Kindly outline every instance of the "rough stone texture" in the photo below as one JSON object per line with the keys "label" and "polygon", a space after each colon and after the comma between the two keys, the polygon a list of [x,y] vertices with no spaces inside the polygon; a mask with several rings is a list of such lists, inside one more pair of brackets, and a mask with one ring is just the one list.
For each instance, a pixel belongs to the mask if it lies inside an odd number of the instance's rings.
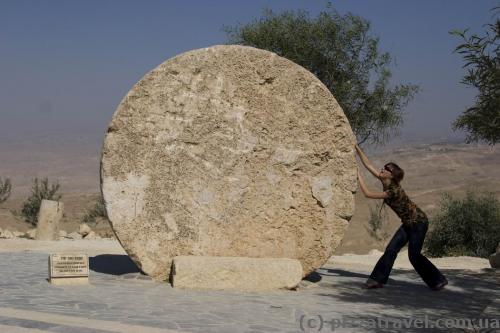
{"label": "rough stone texture", "polygon": [[89,234],[92,230],[91,229],[86,223],[83,223],[79,225],[79,228],[78,233],[84,237]]}
{"label": "rough stone texture", "polygon": [[1,230],[0,233],[0,238],[7,239],[12,239],[17,237],[9,230]]}
{"label": "rough stone texture", "polygon": [[41,203],[38,215],[36,238],[38,240],[57,240],[59,232],[59,223],[62,218],[64,205],[60,202],[51,200],[47,200],[43,199]]}
{"label": "rough stone texture", "polygon": [[78,239],[82,239],[82,235],[81,235],[77,232],[76,231],[71,233],[66,236],[68,238],[77,240]]}
{"label": "rough stone texture", "polygon": [[356,189],[355,139],[345,115],[326,87],[311,73],[294,63],[267,51],[241,46],[215,46],[182,54],[163,63],[143,77],[122,100],[110,123],[104,144],[101,165],[101,184],[107,210],[114,232],[128,254],[144,272],[158,280],[168,278],[172,257],[183,255],[293,258],[301,261],[304,275],[325,263],[340,242],[354,209],[353,193]]}
{"label": "rough stone texture", "polygon": [[300,261],[295,259],[277,258],[220,257],[191,256],[179,256],[173,258],[172,286],[176,288],[210,290],[235,290],[258,291],[278,289],[294,289],[298,285],[302,278],[303,270]]}
{"label": "rough stone texture", "polygon": [[36,238],[36,234],[37,230],[36,228],[31,228],[33,229],[29,229],[26,233],[26,236],[30,239],[34,239]]}
{"label": "rough stone texture", "polygon": [[91,230],[84,238],[84,239],[89,240],[101,239],[101,237],[93,231]]}

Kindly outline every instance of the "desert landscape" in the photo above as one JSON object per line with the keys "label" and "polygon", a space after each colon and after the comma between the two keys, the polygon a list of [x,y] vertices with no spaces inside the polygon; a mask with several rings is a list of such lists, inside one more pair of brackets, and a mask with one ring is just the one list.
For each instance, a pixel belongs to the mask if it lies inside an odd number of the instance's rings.
{"label": "desert landscape", "polygon": [[0,105],[0,333],[80,332],[85,333],[129,333],[406,332],[500,332],[500,77],[500,9],[498,2],[388,1],[282,1],[38,1],[0,1],[1,50]]}
{"label": "desert landscape", "polygon": [[[98,133],[69,140],[62,140],[58,144],[52,136],[39,137],[28,140],[1,140],[0,145],[0,175],[11,178],[13,185],[12,195],[0,208],[0,228],[24,232],[33,226],[24,221],[20,213],[23,202],[29,195],[33,177],[48,177],[50,181],[58,181],[61,185],[62,201],[65,205],[65,211],[62,223],[62,229],[69,233],[77,230],[88,210],[92,208],[99,197],[99,172],[100,144]],[[405,178],[402,183],[409,196],[431,217],[438,212],[440,198],[444,192],[457,197],[463,196],[468,189],[493,192],[500,199],[500,174],[497,169],[500,164],[500,147],[481,144],[469,144],[453,142],[425,143],[412,142],[395,144],[367,149],[367,153],[376,167],[382,167],[385,162],[392,161],[400,165],[405,171]],[[358,189],[355,198],[355,213],[350,222],[342,243],[335,251],[335,255],[348,254],[368,254],[372,249],[383,250],[390,237],[399,226],[400,222],[396,215],[386,206],[385,210],[386,219],[379,233],[386,239],[376,239],[370,234],[368,221],[370,216],[370,207],[375,210],[375,204],[381,201],[366,199]],[[97,224],[91,227],[102,237],[112,237],[113,233],[106,220],[98,219]],[[365,170],[365,178],[372,190],[380,190],[382,185]]]}

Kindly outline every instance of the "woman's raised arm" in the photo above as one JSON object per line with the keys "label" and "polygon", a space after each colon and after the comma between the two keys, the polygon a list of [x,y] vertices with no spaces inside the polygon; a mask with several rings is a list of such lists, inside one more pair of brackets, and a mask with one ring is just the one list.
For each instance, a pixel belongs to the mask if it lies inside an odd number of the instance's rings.
{"label": "woman's raised arm", "polygon": [[367,198],[378,199],[385,199],[389,197],[388,193],[384,192],[373,192],[369,190],[368,189],[360,172],[358,167],[358,176],[359,184],[363,193]]}
{"label": "woman's raised arm", "polygon": [[355,147],[358,154],[363,164],[370,172],[374,177],[379,178],[379,173],[377,169],[373,167],[367,157],[359,146],[356,143]]}

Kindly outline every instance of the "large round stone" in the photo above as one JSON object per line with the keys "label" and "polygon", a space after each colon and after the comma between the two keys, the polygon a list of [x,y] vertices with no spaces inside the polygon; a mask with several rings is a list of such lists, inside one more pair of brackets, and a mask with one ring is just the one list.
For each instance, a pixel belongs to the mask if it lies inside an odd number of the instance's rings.
{"label": "large round stone", "polygon": [[101,184],[107,211],[116,236],[129,255],[144,272],[159,280],[168,278],[173,257],[181,255],[297,258],[301,260],[305,275],[324,264],[341,241],[354,208],[353,193],[356,189],[355,139],[345,115],[327,88],[311,73],[294,63],[271,52],[243,46],[215,46],[184,53],[166,61],[144,76],[124,98],[114,114],[105,139],[101,164]]}

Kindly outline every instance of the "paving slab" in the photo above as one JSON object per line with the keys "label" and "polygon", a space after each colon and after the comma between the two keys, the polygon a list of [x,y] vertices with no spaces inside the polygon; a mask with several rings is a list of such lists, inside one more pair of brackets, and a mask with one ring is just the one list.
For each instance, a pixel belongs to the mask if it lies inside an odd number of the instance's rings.
{"label": "paving slab", "polygon": [[[295,291],[253,292],[201,291],[174,289],[169,284],[155,282],[141,273],[126,255],[118,253],[93,253],[90,257],[90,284],[85,286],[53,286],[48,283],[47,251],[38,247],[37,251],[0,252],[0,332],[128,332],[217,332],[411,332],[474,332],[460,328],[419,328],[419,323],[410,321],[420,320],[435,325],[445,320],[468,319],[476,322],[489,320],[490,326],[494,319],[500,319],[500,273],[492,269],[441,269],[451,283],[444,290],[437,292],[428,289],[413,269],[395,267],[387,286],[377,290],[365,290],[360,288],[375,263],[359,262],[333,259],[313,274]],[[495,328],[475,332],[500,332]],[[75,250],[80,250],[85,242],[81,241]],[[397,328],[398,324],[412,326],[407,328]],[[372,327],[378,321],[378,326]]]}

